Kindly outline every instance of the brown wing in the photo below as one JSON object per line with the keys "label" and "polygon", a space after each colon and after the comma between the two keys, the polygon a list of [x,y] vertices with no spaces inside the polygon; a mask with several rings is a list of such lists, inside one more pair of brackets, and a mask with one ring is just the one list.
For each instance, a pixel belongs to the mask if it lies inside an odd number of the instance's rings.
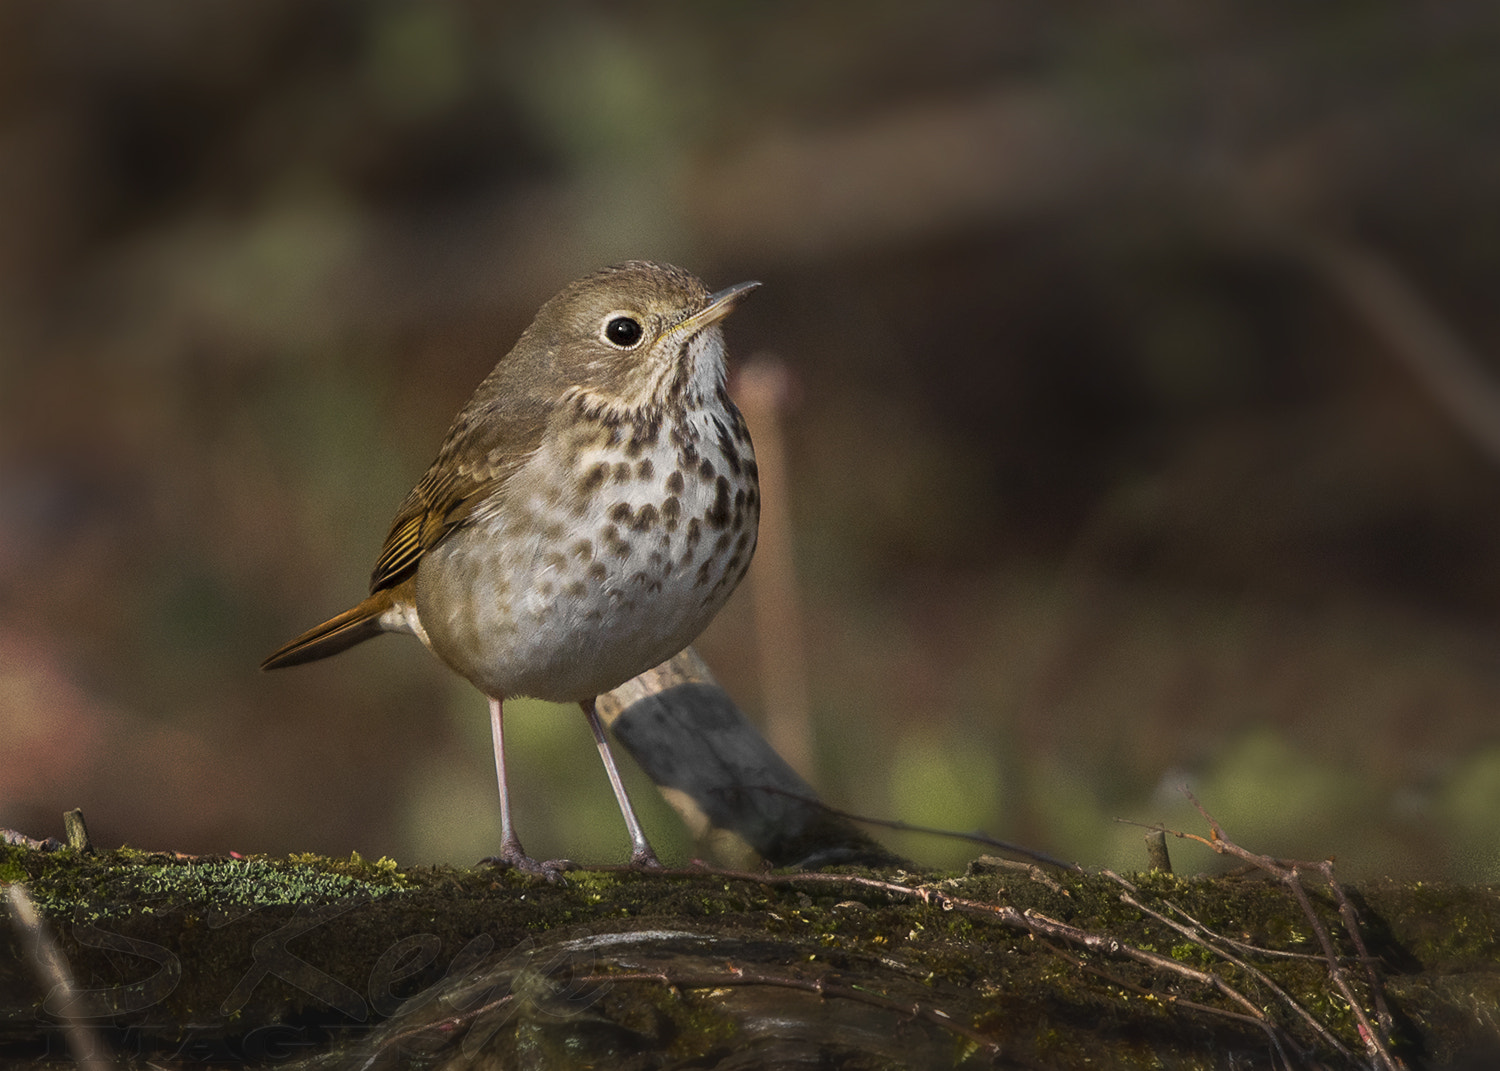
{"label": "brown wing", "polygon": [[540,407],[499,419],[493,411],[476,411],[473,403],[458,417],[435,460],[398,510],[371,577],[371,593],[395,586],[415,571],[423,555],[453,531],[467,523],[476,507],[498,492],[539,446],[547,423],[547,411]]}

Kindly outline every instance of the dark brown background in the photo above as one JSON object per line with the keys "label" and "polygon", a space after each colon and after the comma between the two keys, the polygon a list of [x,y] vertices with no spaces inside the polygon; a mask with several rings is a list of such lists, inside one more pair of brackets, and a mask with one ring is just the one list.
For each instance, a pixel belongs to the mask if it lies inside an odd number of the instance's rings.
{"label": "dark brown background", "polygon": [[[390,516],[470,390],[549,294],[575,275],[629,255],[675,260],[719,286],[754,277],[766,285],[728,324],[737,357],[774,350],[797,380],[786,428],[791,484],[767,492],[794,520],[816,746],[811,776],[831,801],[864,812],[991,832],[1091,863],[1139,866],[1139,833],[1114,817],[1196,824],[1174,787],[1186,780],[1244,844],[1270,852],[1341,858],[1345,872],[1500,879],[1500,553],[1500,479],[1481,439],[1423,384],[1427,345],[1401,348],[1304,247],[1312,239],[1372,254],[1500,379],[1500,18],[1491,2],[1060,5],[1052,2],[806,3],[447,5],[267,0],[210,3],[10,0],[0,18],[0,825],[53,833],[63,808],[83,806],[99,841],[198,851],[327,851],[466,862],[495,848],[497,822],[482,700],[411,642],[390,637],[321,665],[261,676],[264,652],[359,597]],[[579,716],[517,704],[514,727],[521,830],[533,852],[615,859],[626,844]],[[764,690],[748,594],[740,593],[699,645],[736,698],[759,714]],[[932,864],[964,857],[944,842],[900,838],[899,847]],[[670,845],[675,820],[657,804],[647,822]]]}

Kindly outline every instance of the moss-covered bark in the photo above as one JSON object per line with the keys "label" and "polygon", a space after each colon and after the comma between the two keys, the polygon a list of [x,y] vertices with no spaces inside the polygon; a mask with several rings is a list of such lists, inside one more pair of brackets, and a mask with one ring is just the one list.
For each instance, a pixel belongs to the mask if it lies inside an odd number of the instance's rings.
{"label": "moss-covered bark", "polygon": [[[961,876],[872,873],[754,876],[715,872],[572,871],[556,886],[511,873],[320,859],[187,859],[125,850],[87,855],[0,848],[0,880],[23,881],[50,924],[81,991],[70,1009],[48,1000],[16,938],[7,932],[0,961],[0,1056],[68,1060],[58,1025],[70,1015],[140,1064],[313,1062],[319,1066],[731,1067],[815,1058],[855,1067],[1026,1066],[1272,1067],[1283,1054],[1293,1066],[1363,1066],[1364,1047],[1301,911],[1285,887],[1252,879],[1131,876],[1136,902],[1275,955],[1234,948],[1307,1011],[1303,1018],[1246,968],[1121,901],[1124,886],[1112,878],[986,866]],[[1500,1054],[1500,893],[1493,888],[1371,884],[1352,893],[1395,1023],[1393,1049],[1412,1066],[1445,1067]],[[1222,978],[1224,990],[1122,953],[1125,947]],[[1331,932],[1343,932],[1333,900],[1314,893],[1314,905]],[[1361,965],[1345,963],[1358,993],[1373,1002]],[[1085,946],[1069,936],[1079,931],[1101,939]]]}

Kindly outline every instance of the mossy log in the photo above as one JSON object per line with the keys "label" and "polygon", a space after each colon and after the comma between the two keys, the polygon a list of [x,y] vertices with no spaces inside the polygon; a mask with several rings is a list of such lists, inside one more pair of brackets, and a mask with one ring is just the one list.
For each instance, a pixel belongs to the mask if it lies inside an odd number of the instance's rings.
{"label": "mossy log", "polygon": [[812,798],[812,791],[769,751],[701,670],[687,664],[600,709],[693,825],[734,836],[786,870],[574,870],[555,885],[507,870],[399,867],[394,861],[185,857],[169,853],[93,850],[80,820],[67,847],[0,843],[0,883],[13,883],[11,917],[33,902],[43,925],[0,929],[0,1061],[72,1066],[91,1051],[127,1067],[236,1066],[399,1068],[1101,1067],[1500,1067],[1500,889],[1378,883],[1354,889],[1245,877],[1183,878],[1159,871],[1124,877],[981,858],[961,876],[914,872]]}
{"label": "mossy log", "polygon": [[[192,859],[126,850],[91,853],[0,847],[0,878],[24,881],[54,934],[75,983],[71,1000],[40,983],[15,933],[0,940],[0,1059],[70,1061],[64,1029],[70,1022],[133,1066],[305,1064],[318,1067],[697,1067],[796,1066],[918,1067],[1368,1067],[1364,1045],[1295,900],[1281,884],[1239,878],[1185,879],[1153,872],[1128,879],[988,864],[951,877],[900,872],[797,873],[576,871],[554,886],[516,873],[317,859]],[[1494,889],[1395,884],[1365,886],[1351,893],[1393,1022],[1391,1050],[1413,1067],[1500,1066],[1500,1047],[1500,897]],[[1190,917],[1224,942],[1192,940],[1148,913]],[[1331,898],[1314,895],[1315,910],[1335,932],[1341,923]]]}

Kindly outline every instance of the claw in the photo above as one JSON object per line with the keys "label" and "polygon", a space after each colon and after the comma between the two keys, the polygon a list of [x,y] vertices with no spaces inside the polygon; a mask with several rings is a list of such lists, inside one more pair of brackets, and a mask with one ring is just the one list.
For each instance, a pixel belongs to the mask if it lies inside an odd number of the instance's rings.
{"label": "claw", "polygon": [[575,866],[570,860],[562,859],[539,861],[528,855],[520,848],[519,844],[506,844],[499,855],[487,857],[479,861],[478,866],[490,866],[515,869],[522,872],[543,878],[550,883],[555,883],[561,880],[562,872]]}

